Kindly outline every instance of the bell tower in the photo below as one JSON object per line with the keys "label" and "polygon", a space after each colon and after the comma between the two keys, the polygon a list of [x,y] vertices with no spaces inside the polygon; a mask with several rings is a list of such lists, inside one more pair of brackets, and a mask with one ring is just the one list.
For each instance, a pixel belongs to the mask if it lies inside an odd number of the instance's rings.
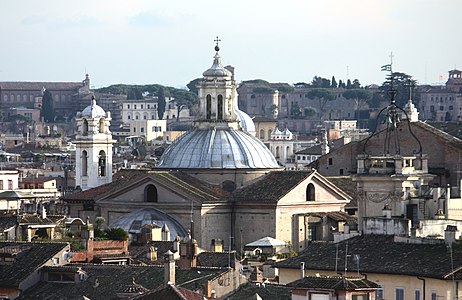
{"label": "bell tower", "polygon": [[199,127],[207,127],[228,126],[237,129],[238,123],[238,117],[236,112],[237,106],[237,94],[236,85],[231,72],[222,65],[218,44],[220,40],[218,38],[214,41],[216,42],[215,50],[216,52],[212,66],[203,73],[203,79],[199,85],[199,92],[200,114],[199,120],[194,124]]}
{"label": "bell tower", "polygon": [[110,112],[105,112],[101,107],[97,105],[94,95],[91,101],[91,105],[87,106],[82,112],[77,113],[76,119],[77,125],[77,131],[75,143],[76,145],[76,186],[80,186],[82,190],[89,189],[104,184],[112,182],[112,150],[115,140],[112,139],[112,135],[109,129],[111,119]]}

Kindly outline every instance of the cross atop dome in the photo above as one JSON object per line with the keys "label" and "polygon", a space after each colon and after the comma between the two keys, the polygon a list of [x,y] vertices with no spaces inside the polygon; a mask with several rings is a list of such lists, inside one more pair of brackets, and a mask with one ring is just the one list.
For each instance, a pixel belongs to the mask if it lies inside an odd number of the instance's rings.
{"label": "cross atop dome", "polygon": [[219,41],[220,43],[221,39],[219,39],[218,35],[214,41],[215,43],[216,41],[215,51],[219,52],[218,51],[220,50],[219,45]]}

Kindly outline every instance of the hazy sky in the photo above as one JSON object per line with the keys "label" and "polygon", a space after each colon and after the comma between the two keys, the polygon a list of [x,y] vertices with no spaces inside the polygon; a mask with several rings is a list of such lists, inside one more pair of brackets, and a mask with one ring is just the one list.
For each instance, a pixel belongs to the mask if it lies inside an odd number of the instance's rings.
{"label": "hazy sky", "polygon": [[362,84],[381,83],[385,75],[379,67],[390,62],[389,54],[393,52],[394,70],[410,74],[421,83],[436,83],[447,80],[447,71],[456,67],[462,70],[462,39],[460,35],[462,0],[348,0],[287,0],[283,1],[263,0],[214,1],[210,0],[82,0],[78,1],[50,0],[0,0],[0,81],[81,81],[89,72],[92,86],[100,87],[118,83],[137,84],[156,83],[178,87],[184,86],[191,80],[198,77],[212,64],[214,39],[218,35],[222,41],[220,45],[223,64],[236,67],[236,80],[263,79],[273,82],[310,82],[315,75],[331,79],[333,74],[337,79],[358,78]]}

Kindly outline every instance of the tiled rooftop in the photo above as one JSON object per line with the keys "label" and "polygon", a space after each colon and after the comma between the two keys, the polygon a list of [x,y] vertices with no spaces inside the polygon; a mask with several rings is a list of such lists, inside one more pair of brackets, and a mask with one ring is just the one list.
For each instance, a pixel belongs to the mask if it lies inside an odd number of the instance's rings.
{"label": "tiled rooftop", "polygon": [[[43,271],[64,272],[76,272],[78,268],[88,276],[86,280],[77,283],[73,282],[42,282],[32,289],[26,292],[20,299],[42,299],[57,300],[65,299],[72,300],[82,299],[83,296],[93,299],[111,299],[116,298],[116,294],[120,289],[133,285],[133,282],[142,287],[151,290],[159,289],[163,287],[164,273],[163,267],[155,266],[143,266],[127,265],[123,266],[113,265],[98,265],[75,264],[62,267],[47,267]],[[184,288],[192,290],[201,289],[203,284],[208,280],[220,274],[223,271],[206,269],[196,270],[192,269],[188,270],[184,270],[176,269],[176,283]]]}
{"label": "tiled rooftop", "polygon": [[[353,272],[357,272],[357,263],[353,260],[355,255],[359,255],[360,259],[359,267],[359,271],[365,273],[398,274],[444,279],[451,273],[451,256],[448,248],[444,243],[432,244],[423,244],[394,242],[394,236],[376,235],[362,235],[340,242],[336,244],[332,242],[313,242],[309,244],[305,251],[301,252],[298,256],[276,263],[275,267],[299,269],[301,261],[305,263],[305,269],[318,270],[335,271],[335,257],[339,257],[337,266],[345,266],[346,246],[348,243],[348,254],[351,254],[347,260],[348,269]],[[458,243],[453,245],[452,250],[453,261],[455,270],[462,267],[462,244]],[[462,271],[455,272],[456,279],[462,279]]]}
{"label": "tiled rooftop", "polygon": [[37,243],[15,242],[0,242],[0,253],[8,253],[13,251],[15,254],[15,261],[10,264],[0,264],[0,287],[18,287],[21,282],[30,274],[51,259],[59,252],[69,245],[66,243]]}
{"label": "tiled rooftop", "polygon": [[233,194],[234,198],[238,201],[244,201],[267,202],[269,203],[276,202],[296,186],[296,185],[304,180],[312,174],[312,171],[274,171],[265,176],[264,179],[258,181],[244,188],[236,190]]}
{"label": "tiled rooftop", "polygon": [[333,277],[321,276],[316,276],[314,277],[310,276],[295,281],[286,285],[289,287],[304,289],[322,289],[347,291],[364,290],[375,290],[380,288],[380,285],[374,282],[361,277],[355,278],[349,278],[337,276]]}

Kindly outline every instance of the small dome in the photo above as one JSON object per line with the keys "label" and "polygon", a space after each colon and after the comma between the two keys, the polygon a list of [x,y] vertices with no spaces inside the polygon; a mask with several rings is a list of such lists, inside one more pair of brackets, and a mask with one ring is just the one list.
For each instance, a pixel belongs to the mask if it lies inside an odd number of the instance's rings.
{"label": "small dome", "polygon": [[86,118],[90,118],[105,117],[106,115],[104,109],[96,104],[96,100],[94,96],[93,95],[91,105],[88,106],[82,111],[81,116]]}
{"label": "small dome", "polygon": [[236,109],[236,113],[240,122],[240,125],[243,130],[253,135],[255,135],[256,129],[255,130],[255,125],[251,117],[246,113],[240,110]]}
{"label": "small dome", "polygon": [[259,140],[253,136],[241,130],[235,130],[231,128],[225,128],[203,129],[196,128],[186,133],[176,140],[164,153],[160,160],[158,168],[168,168],[172,169],[181,168],[193,169],[198,168],[203,169],[207,168],[228,169],[263,169],[280,168],[274,157],[267,147]]}
{"label": "small dome", "polygon": [[221,63],[221,58],[218,52],[218,50],[214,57],[214,61],[212,66],[202,74],[205,77],[230,77],[232,76],[231,72],[224,68]]}
{"label": "small dome", "polygon": [[163,226],[168,224],[170,236],[169,239],[170,241],[174,240],[176,236],[184,237],[187,236],[187,232],[179,222],[169,215],[157,209],[153,208],[144,208],[126,214],[121,216],[111,223],[109,227],[114,228],[121,228],[131,234],[135,234],[140,233],[141,229],[144,225],[150,225],[154,224],[162,228]]}

